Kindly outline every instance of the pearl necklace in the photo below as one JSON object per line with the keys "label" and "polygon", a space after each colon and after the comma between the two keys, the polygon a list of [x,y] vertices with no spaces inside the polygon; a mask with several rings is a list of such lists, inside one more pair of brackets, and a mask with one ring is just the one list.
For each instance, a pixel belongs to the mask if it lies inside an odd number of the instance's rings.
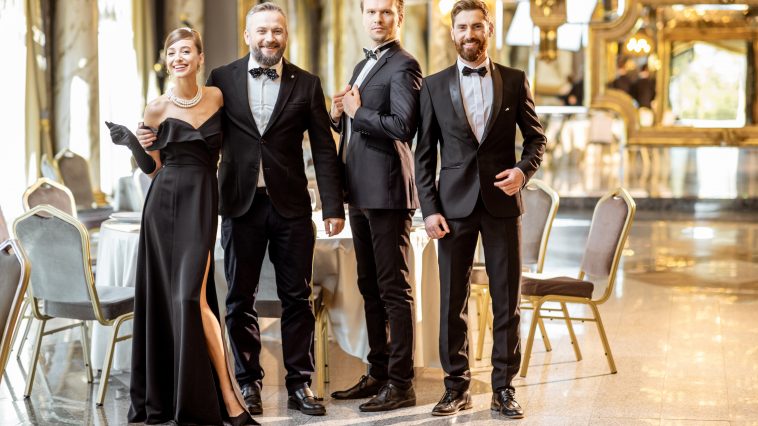
{"label": "pearl necklace", "polygon": [[174,94],[173,88],[169,88],[167,92],[167,96],[173,103],[179,107],[184,108],[190,108],[195,106],[201,101],[203,89],[199,85],[197,94],[191,99],[184,99],[179,97]]}

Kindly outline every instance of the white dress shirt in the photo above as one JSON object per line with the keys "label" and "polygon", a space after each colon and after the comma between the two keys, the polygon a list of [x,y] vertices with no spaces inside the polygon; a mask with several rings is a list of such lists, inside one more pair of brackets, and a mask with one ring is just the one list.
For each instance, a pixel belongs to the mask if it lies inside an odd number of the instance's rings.
{"label": "white dress shirt", "polygon": [[[478,142],[481,143],[487,123],[490,118],[494,97],[494,93],[492,77],[493,68],[490,63],[490,59],[487,56],[479,65],[469,68],[476,69],[484,66],[488,72],[482,77],[475,73],[465,76],[461,73],[465,65],[459,56],[457,62],[458,72],[460,83],[463,103],[468,122]],[[514,168],[524,177],[522,187],[526,184],[525,174],[519,167]]]}
{"label": "white dress shirt", "polygon": [[465,65],[459,57],[457,61],[463,103],[468,122],[478,142],[481,143],[485,128],[491,112],[493,100],[493,88],[490,61],[487,56],[483,62],[472,68],[475,69],[484,66],[487,70],[486,76],[481,77],[476,73],[465,76],[461,73]]}
{"label": "white dress shirt", "polygon": [[[370,58],[367,60],[353,84],[360,88],[364,80],[371,70],[381,58],[389,49],[380,49],[386,45],[395,42],[395,38],[387,41],[372,49],[376,56],[376,59]],[[347,119],[345,131],[344,145],[342,155],[342,161],[346,163],[347,148],[352,132],[352,119],[346,116]]]}
{"label": "white dress shirt", "polygon": [[[267,126],[277,100],[281,83],[281,79],[283,64],[282,59],[273,67],[279,76],[276,80],[272,80],[264,74],[261,75],[257,78],[253,78],[249,71],[260,66],[251,54],[248,61],[247,90],[249,106],[253,116],[256,125],[260,133],[263,134]],[[258,176],[257,187],[266,187],[263,171],[262,156],[261,153],[260,167]]]}

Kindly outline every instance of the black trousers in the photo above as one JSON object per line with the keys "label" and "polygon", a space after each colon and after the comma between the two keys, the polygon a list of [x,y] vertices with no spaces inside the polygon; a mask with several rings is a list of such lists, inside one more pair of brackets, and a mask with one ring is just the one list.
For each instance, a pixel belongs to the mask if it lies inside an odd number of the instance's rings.
{"label": "black trousers", "polygon": [[414,324],[412,291],[409,281],[410,230],[413,210],[369,209],[349,208],[350,223],[357,261],[358,286],[364,300],[368,337],[370,350],[368,356],[370,375],[377,379],[384,380],[403,388],[411,387],[413,378]]}
{"label": "black trousers", "polygon": [[287,389],[291,393],[304,383],[310,384],[310,377],[314,370],[314,338],[315,320],[310,301],[311,290],[312,258],[315,244],[310,216],[290,219],[285,218],[278,214],[265,194],[257,193],[251,207],[243,216],[234,218],[224,217],[222,223],[222,242],[225,252],[225,272],[229,290],[226,301],[227,310],[226,323],[235,360],[235,374],[240,385],[255,384],[260,389],[264,373],[259,360],[261,349],[260,331],[257,312],[254,307],[262,265],[268,245],[269,257],[275,269],[277,292],[283,308],[281,324],[283,361],[287,371],[286,380]]}
{"label": "black trousers", "polygon": [[493,390],[511,385],[512,380],[519,370],[521,358],[519,329],[520,315],[519,311],[521,268],[520,239],[520,217],[501,218],[492,216],[485,208],[480,198],[472,214],[464,219],[446,219],[451,232],[438,241],[441,294],[440,358],[445,374],[445,387],[461,391],[468,389],[470,378],[467,331],[468,307],[471,268],[478,236],[481,232],[494,316],[492,362],[493,368],[491,380]]}

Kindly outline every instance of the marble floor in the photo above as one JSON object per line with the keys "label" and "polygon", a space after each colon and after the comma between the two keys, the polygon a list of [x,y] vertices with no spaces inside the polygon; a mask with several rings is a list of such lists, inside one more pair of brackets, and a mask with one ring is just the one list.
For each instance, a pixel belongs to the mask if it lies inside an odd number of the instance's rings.
{"label": "marble floor", "polygon": [[[585,359],[576,363],[564,324],[546,323],[554,350],[546,353],[538,337],[527,378],[515,380],[517,398],[527,412],[522,424],[714,424],[758,424],[758,215],[724,214],[719,220],[700,220],[681,214],[639,212],[625,251],[619,280],[611,299],[600,307],[619,373],[610,375],[594,324],[574,325]],[[115,373],[104,408],[94,408],[96,386],[86,384],[78,336],[74,334],[44,346],[40,369],[31,399],[22,398],[30,351],[27,344],[18,360],[14,351],[0,386],[0,425],[30,424],[125,425],[128,405],[128,373]],[[278,322],[267,321],[263,357],[266,374],[263,392],[265,414],[257,419],[264,424],[496,424],[502,420],[490,412],[489,359],[485,357],[491,347],[491,338],[486,341],[484,360],[473,362],[474,408],[451,418],[434,418],[428,413],[443,391],[441,369],[421,368],[416,370],[417,407],[386,413],[359,413],[356,402],[327,401],[328,416],[312,418],[286,408],[280,345],[275,338]],[[545,269],[575,274],[589,224],[590,212],[561,212],[554,226]],[[330,349],[331,390],[349,386],[365,371],[362,362],[344,354],[333,342]],[[530,312],[525,312],[521,332],[526,335]]]}

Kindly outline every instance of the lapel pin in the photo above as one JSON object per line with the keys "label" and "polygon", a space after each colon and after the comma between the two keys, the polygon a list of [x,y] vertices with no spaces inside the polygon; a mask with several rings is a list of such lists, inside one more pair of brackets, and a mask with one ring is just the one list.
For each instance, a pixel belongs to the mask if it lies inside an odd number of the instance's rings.
{"label": "lapel pin", "polygon": [[291,75],[290,78],[293,79],[294,79],[294,75]]}
{"label": "lapel pin", "polygon": [[503,111],[507,111],[505,112],[509,111],[510,108],[508,107]]}

